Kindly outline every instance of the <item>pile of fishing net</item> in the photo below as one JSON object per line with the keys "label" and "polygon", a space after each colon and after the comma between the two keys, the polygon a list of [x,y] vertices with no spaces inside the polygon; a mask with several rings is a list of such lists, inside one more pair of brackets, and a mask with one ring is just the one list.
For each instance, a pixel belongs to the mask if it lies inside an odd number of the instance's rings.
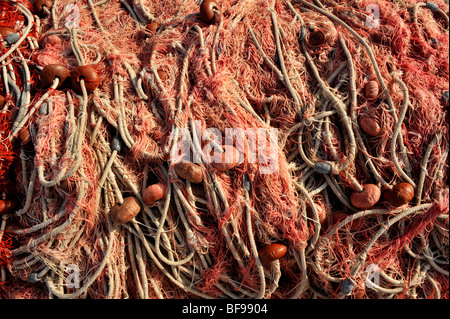
{"label": "pile of fishing net", "polygon": [[134,298],[449,298],[449,212],[448,165],[449,5],[446,1],[326,0],[173,0],[169,1],[127,0],[114,1],[22,0],[0,2],[0,192],[0,282],[0,298]]}

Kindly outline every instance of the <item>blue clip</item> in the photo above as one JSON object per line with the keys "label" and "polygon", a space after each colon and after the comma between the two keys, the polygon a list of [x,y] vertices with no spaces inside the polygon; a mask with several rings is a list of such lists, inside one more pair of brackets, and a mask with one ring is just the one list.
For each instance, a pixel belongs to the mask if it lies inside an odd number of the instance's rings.
{"label": "blue clip", "polygon": [[27,277],[27,281],[31,283],[36,283],[41,281],[41,278],[39,278],[37,273],[34,272],[32,273]]}
{"label": "blue clip", "polygon": [[439,9],[439,5],[434,2],[426,2],[426,6],[425,7],[431,11],[433,12],[437,12]]}
{"label": "blue clip", "polygon": [[12,33],[7,36],[6,36],[4,40],[9,44],[7,45],[11,45],[15,43],[20,39],[20,35],[17,33]]}
{"label": "blue clip", "polygon": [[122,140],[120,136],[119,135],[115,135],[112,140],[111,143],[111,147],[112,151],[115,151],[120,152],[122,147]]}
{"label": "blue clip", "polygon": [[449,91],[445,91],[442,95],[442,99],[444,103],[444,104],[448,104],[449,102]]}
{"label": "blue clip", "polygon": [[342,282],[340,290],[343,294],[348,295],[351,293],[354,288],[354,283],[349,278],[345,278]]}
{"label": "blue clip", "polygon": [[246,173],[243,178],[243,184],[245,189],[249,192],[251,189],[251,182],[248,175]]}
{"label": "blue clip", "polygon": [[330,163],[324,162],[319,162],[314,165],[314,170],[315,172],[323,175],[327,174],[331,174],[332,170],[332,167]]}
{"label": "blue clip", "polygon": [[307,34],[306,27],[304,26],[302,26],[300,30],[299,41],[300,42],[302,42],[306,37],[306,32]]}

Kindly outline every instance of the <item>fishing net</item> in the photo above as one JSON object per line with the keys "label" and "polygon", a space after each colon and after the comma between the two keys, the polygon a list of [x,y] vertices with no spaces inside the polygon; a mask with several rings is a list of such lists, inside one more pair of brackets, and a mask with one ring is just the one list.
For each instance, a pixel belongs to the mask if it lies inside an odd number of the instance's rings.
{"label": "fishing net", "polygon": [[448,299],[449,226],[448,147],[449,4],[445,1],[423,2],[408,0],[311,1],[301,0],[233,0],[111,1],[22,0],[0,2],[0,140],[0,217],[0,297],[5,299],[78,298],[106,299],[269,298],[277,299],[350,298]]}

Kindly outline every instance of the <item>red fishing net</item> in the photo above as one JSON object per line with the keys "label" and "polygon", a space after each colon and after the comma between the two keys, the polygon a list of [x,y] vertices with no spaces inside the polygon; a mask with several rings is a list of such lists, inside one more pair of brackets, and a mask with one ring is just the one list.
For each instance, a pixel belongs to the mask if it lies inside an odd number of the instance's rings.
{"label": "red fishing net", "polygon": [[304,298],[448,298],[448,147],[449,5],[441,0],[431,2],[370,0],[364,1],[250,0],[94,1],[26,1],[0,1],[1,58],[0,93],[3,99],[0,116],[0,186],[3,198],[0,202],[0,296],[7,299],[34,298],[154,299],[159,298]]}

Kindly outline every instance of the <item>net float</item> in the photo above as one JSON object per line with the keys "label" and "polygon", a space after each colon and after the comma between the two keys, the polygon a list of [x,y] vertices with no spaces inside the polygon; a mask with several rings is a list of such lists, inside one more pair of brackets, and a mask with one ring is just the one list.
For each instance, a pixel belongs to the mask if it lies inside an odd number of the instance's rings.
{"label": "net float", "polygon": [[381,134],[382,130],[378,120],[371,116],[367,115],[361,115],[359,119],[359,123],[360,127],[366,134],[370,136],[375,137]]}
{"label": "net float", "polygon": [[146,25],[146,29],[151,35],[155,35],[160,27],[160,24],[157,22],[153,22],[151,23],[150,23]]}
{"label": "net float", "polygon": [[198,184],[202,182],[203,180],[203,174],[202,170],[200,166],[194,163],[190,162],[178,162],[174,167],[176,174],[180,177],[187,180],[192,183],[194,184]]}
{"label": "net float", "polygon": [[87,93],[91,93],[99,86],[100,82],[100,78],[97,72],[92,65],[83,65],[81,66],[76,66],[73,70],[70,75],[72,85],[75,91],[82,94],[81,84],[81,80],[84,80],[84,83]]}
{"label": "net float", "polygon": [[200,8],[200,16],[203,21],[210,24],[213,23],[215,16],[215,11],[219,11],[220,13],[220,7],[216,1],[212,0],[205,0],[201,3]]}
{"label": "net float", "polygon": [[63,40],[60,36],[56,35],[49,35],[49,36],[40,40],[41,41],[43,46],[54,46],[63,44]]}
{"label": "net float", "polygon": [[361,287],[356,287],[354,295],[355,299],[363,299],[365,297],[366,293],[365,286],[365,282],[362,282],[362,283]]}
{"label": "net float", "polygon": [[159,200],[163,199],[166,193],[166,185],[163,183],[156,183],[147,187],[144,191],[142,197],[143,197],[143,201],[148,205],[152,205],[158,201]]}
{"label": "net float", "polygon": [[371,184],[364,184],[363,187],[364,190],[360,192],[355,190],[351,195],[350,199],[353,206],[359,209],[368,209],[372,207],[377,203],[380,198],[381,194],[381,190],[377,185]]}
{"label": "net float", "polygon": [[13,212],[13,211],[15,207],[15,203],[11,200],[7,199],[2,199],[4,200],[0,200],[0,215],[5,215],[10,213]]}
{"label": "net float", "polygon": [[158,72],[158,78],[159,76],[160,80],[164,82],[165,81],[169,78],[169,74],[168,69],[167,67],[163,67],[163,68],[158,69],[157,74]]}
{"label": "net float", "polygon": [[30,132],[28,127],[23,127],[19,132],[17,139],[21,146],[22,150],[26,151],[27,152],[32,152],[34,149],[34,145],[31,138]]}
{"label": "net float", "polygon": [[5,38],[11,34],[15,33],[15,32],[12,28],[1,26],[0,27],[0,35],[1,35],[3,40],[5,40]]}
{"label": "net float", "polygon": [[223,153],[219,151],[214,151],[214,153],[211,157],[212,162],[211,163],[214,168],[218,171],[223,172],[232,169],[237,166],[240,160],[240,152],[234,147],[230,145],[222,145]]}
{"label": "net float", "polygon": [[4,96],[0,94],[0,107],[3,107],[6,103],[6,98]]}
{"label": "net float", "polygon": [[122,205],[118,204],[112,207],[110,211],[110,216],[111,220],[114,224],[119,225],[124,224],[130,221],[137,216],[141,209],[141,207],[138,201],[135,197],[132,196],[124,198]]}
{"label": "net float", "polygon": [[[334,224],[338,224],[339,223],[348,217],[352,215],[347,212],[342,210],[341,210],[333,213],[332,220]],[[362,228],[363,223],[361,218],[350,221],[347,225],[350,229],[351,230],[356,231]]]}
{"label": "net float", "polygon": [[382,201],[387,202],[395,207],[399,207],[404,205],[408,203],[413,199],[415,194],[414,189],[412,185],[408,183],[399,183],[390,189],[385,190],[382,194]]}
{"label": "net float", "polygon": [[259,257],[262,263],[269,263],[279,259],[283,257],[286,253],[287,249],[286,245],[279,243],[272,243],[261,248],[258,252]]}
{"label": "net float", "polygon": [[[325,207],[320,203],[314,203],[314,206],[316,210],[317,214],[319,218],[319,223],[321,223],[321,224],[326,220],[327,214]],[[306,208],[307,216],[312,219],[315,219],[314,216],[312,207],[309,201],[307,201],[306,204]]]}
{"label": "net float", "polygon": [[28,127],[25,127],[21,129],[19,133],[18,138],[22,146],[27,144],[31,141],[30,137],[30,133],[29,132]]}
{"label": "net float", "polygon": [[53,1],[51,0],[35,0],[33,3],[33,7],[36,14],[40,16],[42,16],[46,14],[46,12],[45,7],[48,11],[49,10],[51,9],[53,5]]}
{"label": "net float", "polygon": [[64,83],[70,76],[70,71],[64,66],[60,64],[47,64],[42,70],[40,74],[40,78],[42,87],[45,89],[51,87],[55,79],[58,78],[59,80],[58,86],[56,87],[57,89],[61,88]]}
{"label": "net float", "polygon": [[316,29],[310,33],[308,38],[308,42],[309,46],[313,47],[317,47],[321,46],[325,44],[327,39],[325,34],[322,30],[318,29]]}
{"label": "net float", "polygon": [[367,82],[364,88],[364,95],[366,99],[370,101],[373,100],[377,99],[379,94],[379,85],[377,81],[373,80]]}

